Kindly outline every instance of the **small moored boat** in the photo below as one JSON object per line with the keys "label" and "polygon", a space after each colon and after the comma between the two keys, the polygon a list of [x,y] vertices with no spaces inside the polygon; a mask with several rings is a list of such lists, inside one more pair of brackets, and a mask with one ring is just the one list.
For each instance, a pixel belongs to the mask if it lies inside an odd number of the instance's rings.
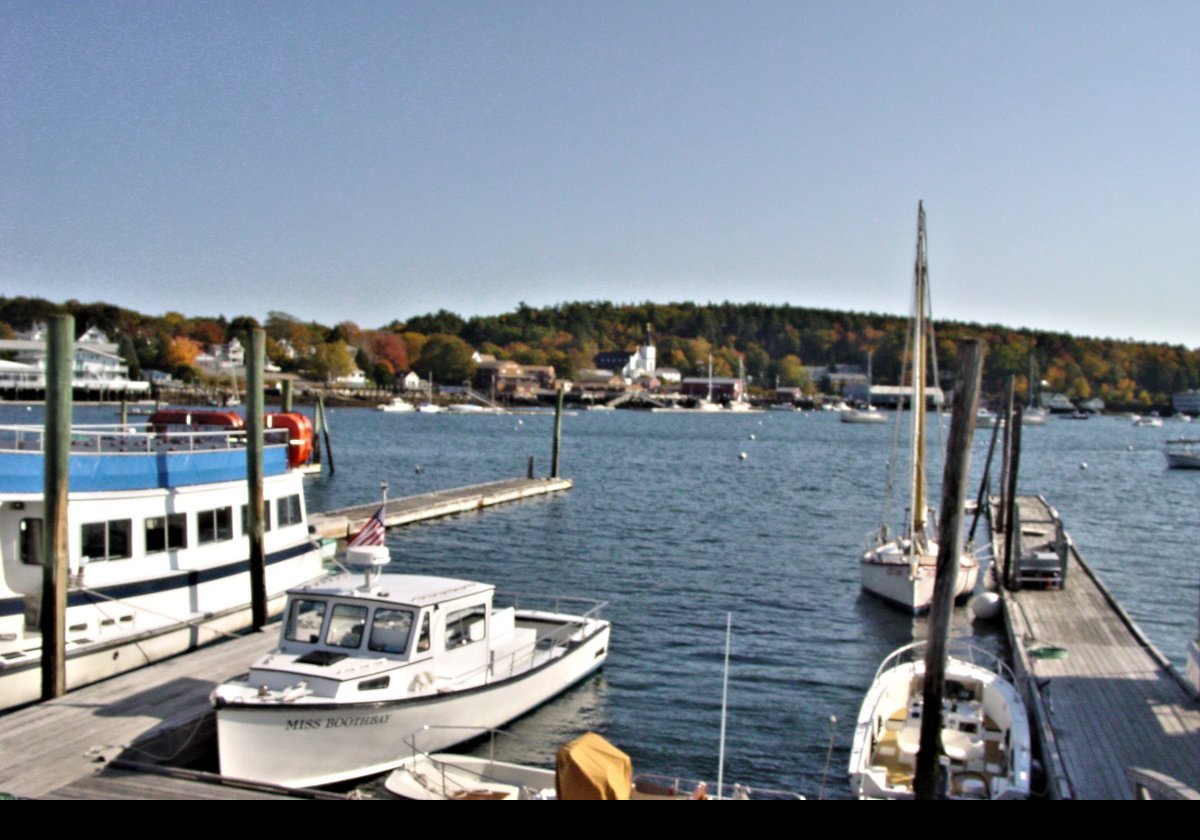
{"label": "small moored boat", "polygon": [[[1027,799],[1030,789],[1031,742],[1027,715],[1010,669],[995,656],[972,646],[952,643],[946,663],[939,760],[947,772],[949,798],[974,799]],[[911,799],[924,710],[925,642],[917,642],[894,651],[879,667],[859,714],[849,765],[850,782],[855,795],[861,798]]]}
{"label": "small moored boat", "polygon": [[[605,603],[588,601],[584,613],[562,613],[562,603],[583,599],[549,598],[545,609],[497,605],[492,585],[450,578],[376,573],[388,562],[387,549],[379,544],[347,549],[347,563],[366,570],[365,583],[343,577],[290,591],[278,648],[253,664],[247,677],[224,683],[214,693],[221,772],[227,776],[297,787],[317,786],[389,770],[405,758],[404,737],[422,727],[499,726],[537,707],[600,668],[606,659],[610,624],[599,616]],[[426,750],[441,750],[471,736],[442,728],[421,743]]]}
{"label": "small moored boat", "polygon": [[1180,438],[1167,441],[1163,451],[1169,469],[1200,469],[1200,439],[1192,438]]}

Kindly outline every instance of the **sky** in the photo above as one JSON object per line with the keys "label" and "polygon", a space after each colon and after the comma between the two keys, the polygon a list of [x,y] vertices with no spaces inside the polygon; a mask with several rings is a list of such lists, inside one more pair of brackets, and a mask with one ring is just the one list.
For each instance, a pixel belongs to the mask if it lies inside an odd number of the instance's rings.
{"label": "sky", "polygon": [[653,2],[366,2],[72,2],[0,0],[0,294],[110,302],[150,314],[253,316],[279,311],[328,324],[350,319],[366,329],[443,308],[468,316],[579,300],[756,302],[908,314],[918,200],[926,205],[934,317],[1200,346],[1196,285],[1200,252],[1200,5],[1193,2]]}

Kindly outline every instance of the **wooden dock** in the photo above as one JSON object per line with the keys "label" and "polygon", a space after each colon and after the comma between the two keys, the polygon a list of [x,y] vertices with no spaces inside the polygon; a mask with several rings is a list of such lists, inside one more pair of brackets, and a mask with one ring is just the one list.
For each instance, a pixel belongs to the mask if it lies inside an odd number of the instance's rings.
{"label": "wooden dock", "polygon": [[[1042,745],[1050,797],[1064,799],[1131,799],[1135,788],[1126,771],[1137,767],[1168,775],[1195,790],[1200,790],[1200,705],[1171,666],[1112,597],[1068,540],[1067,572],[1063,589],[1027,589],[1005,593],[1005,612],[1014,662]],[[1022,552],[1051,549],[1058,515],[1042,497],[1018,496]],[[997,538],[997,559],[1005,556],[1003,536]]]}
{"label": "wooden dock", "polygon": [[209,694],[219,683],[246,672],[248,664],[271,649],[277,643],[277,628],[221,642],[71,692],[61,698],[4,714],[0,735],[0,790],[24,797],[70,797],[115,796],[123,792],[132,798],[167,798],[185,795],[181,784],[168,785],[152,775],[137,783],[128,771],[120,772],[120,781],[109,775],[97,779],[112,759],[119,757],[145,762],[162,761],[168,754],[187,750],[206,737],[211,746],[213,733]]}
{"label": "wooden dock", "polygon": [[[569,490],[573,485],[572,480],[560,478],[518,478],[438,491],[401,498],[388,501],[385,513],[385,526],[392,527],[472,511],[499,504]],[[321,537],[343,539],[357,532],[379,508],[378,502],[309,515],[309,523]]]}

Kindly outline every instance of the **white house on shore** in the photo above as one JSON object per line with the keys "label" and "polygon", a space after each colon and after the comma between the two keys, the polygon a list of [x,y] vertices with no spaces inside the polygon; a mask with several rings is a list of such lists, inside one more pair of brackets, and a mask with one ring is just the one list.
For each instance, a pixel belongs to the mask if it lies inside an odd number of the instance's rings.
{"label": "white house on shore", "polygon": [[[139,396],[149,393],[150,383],[129,380],[128,366],[118,354],[118,345],[108,341],[104,333],[91,326],[75,344],[73,370],[73,388],[117,395]],[[45,324],[36,324],[23,338],[0,340],[0,353],[12,353],[14,359],[0,363],[0,390],[44,390],[46,381],[47,348],[45,338]]]}

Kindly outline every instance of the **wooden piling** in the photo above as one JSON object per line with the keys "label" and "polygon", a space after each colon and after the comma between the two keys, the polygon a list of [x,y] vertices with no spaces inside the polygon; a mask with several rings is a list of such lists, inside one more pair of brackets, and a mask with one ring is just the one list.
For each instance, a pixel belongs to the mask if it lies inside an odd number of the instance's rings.
{"label": "wooden piling", "polygon": [[942,706],[947,642],[960,561],[964,515],[963,511],[967,485],[972,438],[978,404],[983,354],[982,342],[978,340],[959,341],[954,407],[942,486],[941,524],[935,587],[930,610],[926,653],[923,707],[927,713],[922,715],[920,744],[914,781],[914,792],[917,799],[928,800],[938,798],[940,791],[938,776],[941,751]]}
{"label": "wooden piling", "polygon": [[1018,540],[1014,538],[1014,528],[1020,452],[1020,441],[1023,412],[1018,410],[1012,416],[1010,440],[1010,464],[1008,470],[1008,485],[1005,491],[1007,507],[1004,520],[1005,531],[1004,583],[1007,588],[1012,581],[1012,571]]}
{"label": "wooden piling", "polygon": [[556,479],[560,477],[560,452],[564,398],[564,390],[560,383],[557,389],[557,394],[554,427],[551,472],[551,478]]}
{"label": "wooden piling", "polygon": [[54,315],[49,318],[49,328],[46,367],[46,399],[44,423],[44,463],[42,603],[39,620],[42,637],[42,699],[47,700],[62,696],[66,690],[65,657],[67,589],[69,581],[68,544],[68,498],[74,344],[74,317],[69,315]]}
{"label": "wooden piling", "polygon": [[289,379],[284,379],[281,383],[281,411],[286,413],[293,411],[293,382]]}
{"label": "wooden piling", "polygon": [[247,479],[248,486],[247,527],[250,548],[249,555],[252,619],[253,627],[263,627],[268,621],[263,517],[264,511],[263,464],[264,426],[264,397],[263,378],[265,347],[265,331],[259,327],[250,331],[247,359],[246,433]]}
{"label": "wooden piling", "polygon": [[1003,419],[1003,439],[1001,469],[999,485],[1001,498],[996,526],[999,530],[1004,530],[1008,507],[1006,496],[1008,484],[1007,477],[1011,454],[1011,435],[1012,425],[1011,421],[1013,414],[1015,392],[1015,383],[1014,378],[1010,376],[1007,383],[1007,396],[1003,416],[997,418],[997,425]]}

